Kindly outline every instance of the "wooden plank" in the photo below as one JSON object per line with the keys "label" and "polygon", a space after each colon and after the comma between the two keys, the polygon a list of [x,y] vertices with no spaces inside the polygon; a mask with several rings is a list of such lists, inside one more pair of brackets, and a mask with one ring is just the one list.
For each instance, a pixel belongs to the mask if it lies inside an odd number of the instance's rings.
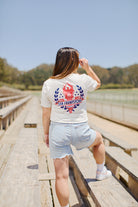
{"label": "wooden plank", "polygon": [[[78,189],[77,188],[77,187],[74,180],[72,175],[70,175],[69,183],[70,197],[70,206],[74,206],[75,205],[77,207],[79,207],[83,205],[84,204]],[[39,178],[38,176],[39,181],[42,181],[55,180],[55,173],[44,173],[42,174],[43,173],[39,174]]]}
{"label": "wooden plank", "polygon": [[[4,135],[0,141],[0,147],[1,145],[0,152],[1,150],[0,155],[0,178],[3,173],[4,169],[6,165],[11,152],[12,152],[13,146],[15,145],[17,138],[18,140],[19,134],[19,133],[23,125],[24,121],[24,119],[28,110],[28,109],[30,106],[31,102],[28,102],[26,106],[25,104],[24,110],[22,110],[18,117],[16,119],[9,127],[7,130],[8,131],[5,131]],[[2,154],[2,148],[4,149]],[[5,146],[5,148],[2,147]]]}
{"label": "wooden plank", "polygon": [[131,154],[132,151],[138,151],[138,148],[133,145],[132,145],[128,143],[123,140],[120,139],[115,136],[111,135],[111,134],[104,131],[100,128],[94,125],[93,123],[89,122],[89,126],[95,130],[100,132],[103,138],[109,141],[110,142],[109,145],[114,146],[112,145],[117,146],[121,148],[126,152],[129,154]]}
{"label": "wooden plank", "polygon": [[0,141],[0,143],[9,144],[15,144],[17,139],[18,139],[19,135],[19,133],[24,123],[24,120],[26,116],[31,105],[31,99],[23,108],[23,109],[16,119],[15,119],[5,132],[4,136],[3,137]]}
{"label": "wooden plank", "polygon": [[0,130],[0,140],[2,138],[5,132],[5,130]]}
{"label": "wooden plank", "polygon": [[[118,178],[122,177],[125,181],[127,184],[130,191],[134,196],[137,200],[138,198],[138,161],[137,161],[132,157],[127,154],[121,149],[117,147],[106,147],[106,163],[109,168],[113,170],[116,177]],[[124,173],[120,170],[120,167],[124,172],[126,172]],[[129,176],[126,176],[125,174],[126,173]],[[122,175],[122,172],[124,174]],[[118,167],[119,165],[119,168]]]}
{"label": "wooden plank", "polygon": [[21,206],[28,207],[40,207],[40,188],[38,178],[38,166],[37,145],[37,129],[31,129],[23,128],[20,132],[19,137],[12,151],[8,161],[1,178],[0,183],[0,199],[1,207],[9,206],[12,207]]}
{"label": "wooden plank", "polygon": [[106,155],[111,157],[112,159],[116,161],[119,166],[130,175],[135,179],[136,179],[137,182],[138,180],[138,161],[137,161],[132,157],[125,153],[124,151],[117,147],[106,147]]}
{"label": "wooden plank", "polygon": [[55,180],[55,173],[44,173],[42,174],[43,173],[39,174],[38,178],[40,181],[45,180]]}
{"label": "wooden plank", "polygon": [[[85,195],[87,195],[87,193],[89,193],[93,200],[94,200],[96,207],[105,207],[109,206],[116,207],[116,206],[120,207],[124,206],[127,207],[134,206],[132,207],[137,207],[138,206],[136,201],[123,187],[113,176],[105,180],[101,181],[96,181],[95,177],[96,171],[96,166],[95,161],[90,151],[87,149],[82,150],[78,152],[73,148],[74,155],[72,159],[74,163],[72,165],[73,169],[74,169],[76,181],[80,178],[83,182],[83,186],[84,185],[88,192],[85,191]],[[81,182],[76,183],[79,185],[80,191],[82,187],[82,186]]]}
{"label": "wooden plank", "polygon": [[[39,171],[40,175],[46,173],[44,174],[49,174],[48,169],[46,156],[49,151],[49,150],[46,146],[43,141],[43,136],[42,119],[42,111],[39,103],[38,106],[37,110],[38,116],[37,124],[38,142],[38,147],[39,165]],[[40,183],[41,192],[40,190],[41,201],[41,207],[54,207],[53,200],[53,196],[51,186],[51,181],[47,180],[42,180],[44,181],[39,181]]]}
{"label": "wooden plank", "polygon": [[24,98],[21,100],[14,103],[12,103],[8,106],[2,109],[1,108],[0,115],[1,120],[2,119],[9,115],[9,114],[20,106],[21,106],[28,101],[31,97],[32,96],[27,96],[29,97]]}
{"label": "wooden plank", "polygon": [[26,102],[32,97],[30,96],[27,97],[21,100],[16,102],[17,103],[12,103],[11,105],[6,107],[2,109],[1,108],[0,115],[0,129],[5,129],[5,131],[8,127],[10,125],[17,115],[21,110],[21,109]]}
{"label": "wooden plank", "polygon": [[70,169],[69,179],[70,177],[69,182],[69,188],[70,194],[69,203],[71,207],[75,206],[76,207],[80,207],[84,206],[84,203],[81,196],[76,184],[73,176],[73,173]]}
{"label": "wooden plank", "polygon": [[2,176],[3,172],[8,160],[8,158],[13,148],[13,145],[11,144],[0,144],[0,178]]}
{"label": "wooden plank", "polygon": [[[49,180],[43,180],[38,181],[40,182],[40,191],[41,203],[41,207],[52,207],[53,205],[51,192],[51,188]],[[48,173],[47,165],[46,160],[46,155],[41,155],[40,153],[39,158],[39,173],[41,174]]]}
{"label": "wooden plank", "polygon": [[24,123],[24,127],[27,128],[36,128],[37,127],[38,117],[38,98],[34,97],[33,96],[33,101],[31,107],[27,116]]}
{"label": "wooden plank", "polygon": [[16,188],[15,189],[14,185],[6,185],[8,186],[3,186],[0,195],[0,206],[3,207],[9,207],[7,206],[16,207],[22,206],[27,207],[31,207],[35,206],[40,207],[40,200],[38,198],[39,186],[34,186],[36,187],[29,185],[25,186],[21,185],[16,186]]}
{"label": "wooden plank", "polygon": [[8,97],[0,98],[0,103],[7,101],[11,101],[20,99],[26,96],[24,93],[23,95],[19,95],[13,96]]}
{"label": "wooden plank", "polygon": [[[70,178],[69,177],[68,183],[69,181],[70,196],[69,200],[70,206],[74,207],[72,206],[78,207],[83,205],[83,202],[80,195],[79,191],[76,188],[76,193],[72,185]],[[54,201],[54,205],[57,207],[59,206],[60,207],[60,205],[56,195],[55,186],[55,180],[51,180],[52,189]],[[55,173],[53,172],[55,172],[54,168],[53,159],[51,159],[49,154],[48,153],[47,158],[48,163],[49,171],[53,173],[53,177]],[[78,199],[77,197],[78,194]],[[77,192],[77,196],[76,194]]]}
{"label": "wooden plank", "polygon": [[[52,189],[53,197],[54,206],[59,207],[60,207],[60,205],[56,194],[55,187],[55,180],[51,180],[51,185]],[[49,154],[47,154],[47,157],[48,169],[50,173],[55,173],[53,161],[53,159],[51,159]]]}

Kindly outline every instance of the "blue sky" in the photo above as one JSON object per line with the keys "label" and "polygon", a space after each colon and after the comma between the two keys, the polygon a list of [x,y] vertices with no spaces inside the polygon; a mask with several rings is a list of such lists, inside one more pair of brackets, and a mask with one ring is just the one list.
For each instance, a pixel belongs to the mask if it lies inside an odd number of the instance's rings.
{"label": "blue sky", "polygon": [[88,59],[90,64],[99,65],[107,68],[115,66],[119,66],[124,67],[138,62],[138,0],[60,0],[0,0],[0,57],[6,58],[9,63],[21,70],[29,70],[43,63],[54,63],[55,61],[56,53],[59,48],[66,46],[74,47],[80,51],[80,57],[84,57]]}

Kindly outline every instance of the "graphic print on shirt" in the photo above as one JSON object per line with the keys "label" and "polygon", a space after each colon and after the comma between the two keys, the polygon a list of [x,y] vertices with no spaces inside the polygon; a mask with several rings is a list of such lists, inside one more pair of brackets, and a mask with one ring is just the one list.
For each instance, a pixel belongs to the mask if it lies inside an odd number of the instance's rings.
{"label": "graphic print on shirt", "polygon": [[81,104],[84,99],[84,93],[82,87],[78,85],[76,85],[76,89],[74,89],[72,85],[68,83],[66,83],[63,88],[61,92],[59,88],[57,88],[57,90],[55,92],[54,96],[55,104],[59,106],[61,108],[65,110],[70,113],[73,113],[71,112],[75,111],[75,107],[76,108]]}

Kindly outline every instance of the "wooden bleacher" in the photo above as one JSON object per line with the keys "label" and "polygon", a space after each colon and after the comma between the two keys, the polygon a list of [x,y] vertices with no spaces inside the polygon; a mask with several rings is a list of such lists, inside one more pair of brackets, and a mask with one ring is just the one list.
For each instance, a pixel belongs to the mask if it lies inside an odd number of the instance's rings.
{"label": "wooden bleacher", "polygon": [[11,103],[25,97],[27,95],[23,94],[25,95],[20,95],[12,96],[8,97],[0,98],[0,109],[1,109],[7,106]]}
{"label": "wooden bleacher", "polygon": [[102,136],[104,140],[105,145],[108,146],[115,146],[119,147],[124,150],[124,151],[130,155],[132,155],[132,153],[138,151],[138,148],[133,145],[130,144],[125,141],[120,139],[113,135],[112,135],[109,133],[94,125],[93,123],[89,122],[89,126],[93,129],[101,133]]}
{"label": "wooden bleacher", "polygon": [[[19,135],[18,139],[11,153],[6,166],[2,175],[0,182],[0,192],[1,201],[0,199],[1,207],[8,206],[12,207],[19,206],[40,207],[39,181],[38,180],[38,167],[37,146],[37,129],[35,128],[27,129],[29,128],[22,128]],[[6,199],[3,198],[8,198]]]}
{"label": "wooden bleacher", "polygon": [[132,206],[134,207],[138,206],[138,204],[136,201],[127,191],[113,176],[105,180],[101,181],[97,181],[95,180],[96,166],[95,161],[89,149],[85,149],[80,151],[75,150],[75,148],[73,148],[74,155],[70,159],[70,165],[74,172],[75,180],[77,184],[78,187],[83,195],[87,198],[90,206],[93,206],[93,201],[95,204],[95,206],[107,207],[108,206],[117,207],[121,207],[123,206],[128,207]]}
{"label": "wooden bleacher", "polygon": [[12,88],[5,86],[1,87],[0,88],[0,98],[9,97],[18,95],[16,96],[21,95],[22,95],[22,91],[21,91],[17,89]]}
{"label": "wooden bleacher", "polygon": [[[6,206],[15,207],[60,207],[55,191],[55,175],[53,161],[50,157],[49,148],[48,149],[43,141],[42,112],[38,98],[33,98],[25,105],[24,109],[8,128],[3,136],[0,140],[0,207],[8,207]],[[95,181],[96,165],[93,155],[89,149],[78,151],[73,148],[74,156],[70,156],[70,174],[69,178],[70,198],[70,207],[86,207],[90,206],[95,207],[136,207],[138,204],[136,200],[127,190],[131,187],[122,186],[119,180],[113,176],[106,180],[100,181]],[[117,165],[126,173],[127,169],[130,172],[137,177],[137,172],[131,169],[135,169],[134,164],[130,161],[125,163],[123,160],[124,152],[127,157],[127,159],[132,158],[121,149],[116,152],[121,153],[122,160],[120,160],[112,153],[111,146],[106,149],[106,164],[109,168],[113,166],[112,161],[116,159]],[[120,170],[118,175],[122,178],[124,172]],[[115,172],[113,167],[112,171],[117,176]],[[126,171],[123,169],[126,168]]]}
{"label": "wooden bleacher", "polygon": [[108,168],[112,171],[115,176],[125,184],[127,189],[131,192],[134,197],[138,200],[138,161],[137,161],[132,157],[125,153],[121,148],[117,147],[106,147],[106,164]]}
{"label": "wooden bleacher", "polygon": [[38,114],[37,113],[38,109],[39,105],[38,107],[38,102],[37,98],[33,98],[33,101],[32,101],[30,109],[28,113],[24,122],[24,127],[27,128],[36,128],[37,126],[38,118]]}
{"label": "wooden bleacher", "polygon": [[[7,146],[13,146],[12,150],[9,155],[10,156],[5,156],[6,162],[7,162],[2,171],[0,181],[0,207],[10,206],[12,207],[21,206],[37,207],[41,206],[40,203],[39,182],[38,179],[38,155],[37,153],[38,149],[38,145],[37,128],[24,128],[24,121],[30,109],[33,100],[27,104],[24,110],[12,124],[5,133],[0,143],[5,147],[5,150],[7,150]],[[12,126],[13,124],[16,131],[12,132],[17,134],[11,134],[11,137],[8,132]],[[4,153],[2,153],[3,150],[0,149],[0,153],[1,153],[4,161]],[[20,124],[19,128],[15,127]],[[20,122],[19,118],[20,116]],[[0,170],[1,173],[1,167]],[[29,108],[28,106],[29,103]]]}
{"label": "wooden bleacher", "polygon": [[[55,192],[55,181],[53,161],[51,159],[48,152],[49,150],[45,145],[43,141],[42,135],[43,133],[42,129],[41,114],[38,110],[39,107],[37,99],[33,98],[29,103],[29,107],[26,111],[25,116],[21,122],[20,129],[16,130],[17,133],[15,137],[14,135],[7,132],[11,129],[12,132],[12,125],[17,126],[19,122],[18,119],[21,114],[17,118],[8,129],[5,134],[0,143],[3,145],[3,149],[0,147],[0,156],[1,154],[3,164],[0,167],[0,204],[1,207],[9,206],[12,207],[22,206],[31,207],[38,207],[40,206],[45,207],[60,206]],[[70,204],[72,206],[82,206],[82,201],[78,191],[77,196],[72,183],[74,182],[73,177],[69,181],[70,193],[71,191]],[[30,119],[30,127],[24,127],[24,123],[26,123],[27,117],[31,109],[32,109],[33,103],[37,110],[33,114],[34,117],[39,116],[37,125],[36,129],[31,127],[34,122],[34,118]],[[39,155],[38,152],[38,143],[41,139],[41,143],[39,147]],[[43,174],[48,176],[42,179]],[[53,175],[53,177],[50,176]]]}
{"label": "wooden bleacher", "polygon": [[[19,134],[20,131],[23,126],[24,122],[24,120],[28,112],[29,108],[28,108],[30,104],[31,101],[29,101],[25,107],[17,117],[8,128],[5,132],[5,130],[3,130],[4,133],[0,140],[0,178],[1,176],[2,175],[6,165],[9,157],[16,142],[18,138]],[[0,131],[2,131],[1,129]]]}
{"label": "wooden bleacher", "polygon": [[5,131],[4,130],[0,130],[0,140],[3,136]]}
{"label": "wooden bleacher", "polygon": [[18,113],[21,108],[26,102],[30,100],[31,96],[28,96],[20,100],[13,103],[12,103],[6,107],[0,110],[0,130],[5,129],[5,131],[8,127],[16,117]]}

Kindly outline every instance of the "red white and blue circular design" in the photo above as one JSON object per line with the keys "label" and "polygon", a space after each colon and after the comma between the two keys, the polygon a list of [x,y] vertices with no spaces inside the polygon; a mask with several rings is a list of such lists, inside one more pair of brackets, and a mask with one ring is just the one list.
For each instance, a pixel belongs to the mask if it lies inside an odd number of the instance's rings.
{"label": "red white and blue circular design", "polygon": [[65,110],[70,113],[71,113],[81,104],[84,99],[84,93],[82,87],[78,85],[76,85],[75,90],[72,85],[68,83],[66,83],[61,91],[60,88],[57,88],[55,91],[54,96],[55,104],[59,106],[61,108]]}

